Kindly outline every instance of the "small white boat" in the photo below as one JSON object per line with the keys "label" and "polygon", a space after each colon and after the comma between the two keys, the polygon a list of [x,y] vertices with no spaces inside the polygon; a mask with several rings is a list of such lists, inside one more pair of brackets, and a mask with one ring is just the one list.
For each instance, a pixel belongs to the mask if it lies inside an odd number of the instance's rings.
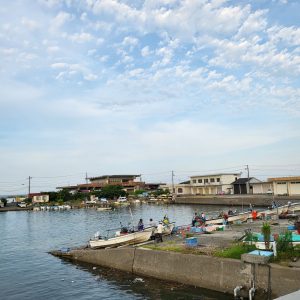
{"label": "small white boat", "polygon": [[107,211],[112,209],[112,207],[99,207],[98,206],[97,211]]}
{"label": "small white boat", "polygon": [[[257,211],[257,218],[275,215],[280,214],[288,210],[293,213],[296,212],[300,211],[300,204],[298,203],[292,203],[294,204],[280,206],[276,208],[263,210],[261,211]],[[247,221],[247,219],[251,219],[252,217],[252,212],[248,211],[249,212],[240,213],[235,215],[229,216],[228,217],[228,222],[230,223],[236,221]],[[206,220],[205,224],[223,224],[224,220],[224,218],[220,217],[219,218],[215,218],[207,220]]]}
{"label": "small white boat", "polygon": [[151,238],[152,231],[140,231],[132,233],[124,234],[123,234],[119,236],[107,239],[94,239],[89,241],[88,246],[93,249],[111,247],[116,247],[124,245],[130,245],[142,243],[147,241]]}

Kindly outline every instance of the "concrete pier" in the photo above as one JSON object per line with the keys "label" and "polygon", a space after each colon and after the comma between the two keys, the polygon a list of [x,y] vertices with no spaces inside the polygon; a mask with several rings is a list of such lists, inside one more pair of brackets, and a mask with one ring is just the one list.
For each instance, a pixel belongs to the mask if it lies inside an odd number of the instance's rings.
{"label": "concrete pier", "polygon": [[[64,258],[80,262],[90,263],[96,265],[114,268],[124,271],[165,280],[172,281],[232,294],[236,286],[243,286],[242,295],[247,295],[251,285],[251,265],[238,260],[219,258],[204,255],[184,254],[172,252],[152,250],[140,248],[126,247],[127,248],[93,250],[89,249],[77,250],[73,250],[67,253],[63,253],[59,251],[52,252],[51,254]],[[300,268],[292,268],[284,267],[274,264],[270,265],[256,265],[256,283],[257,293],[261,294],[260,299],[264,299],[268,290],[270,278],[270,285],[272,294],[272,298],[282,296],[300,289]],[[269,266],[271,271],[269,276]]]}
{"label": "concrete pier", "polygon": [[256,206],[262,206],[266,207],[271,206],[273,199],[279,205],[287,205],[288,201],[295,202],[300,202],[300,196],[283,196],[261,195],[210,195],[206,196],[194,195],[184,195],[180,196],[177,196],[175,200],[175,204],[191,204],[212,205],[216,205],[221,206],[219,205],[234,206],[249,206],[250,203]]}

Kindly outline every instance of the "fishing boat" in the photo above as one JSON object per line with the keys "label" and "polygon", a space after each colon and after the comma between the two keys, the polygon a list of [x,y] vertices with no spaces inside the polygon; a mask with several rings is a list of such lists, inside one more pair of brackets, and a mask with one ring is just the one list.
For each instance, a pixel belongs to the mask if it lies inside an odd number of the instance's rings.
{"label": "fishing boat", "polygon": [[[163,230],[162,235],[170,235],[172,232],[175,226],[175,222],[171,222],[173,223],[165,224],[163,226]],[[144,231],[151,231],[153,236],[157,231],[156,227],[148,227],[144,229],[146,230]]]}
{"label": "fishing boat", "polygon": [[99,207],[98,206],[97,211],[105,211],[112,210],[112,207],[106,206],[108,207]]}
{"label": "fishing boat", "polygon": [[124,245],[132,245],[142,243],[147,241],[151,238],[152,231],[137,231],[137,232],[122,234],[122,233],[118,236],[107,239],[102,239],[101,237],[97,239],[93,239],[88,242],[88,246],[93,249],[105,248],[109,247],[111,248],[118,247]]}
{"label": "fishing boat", "polygon": [[[266,216],[279,215],[287,211],[289,211],[293,214],[296,212],[300,211],[300,203],[292,203],[294,204],[283,205],[275,208],[263,210],[261,211],[257,211],[256,217],[259,218],[265,218]],[[247,220],[252,218],[252,214],[251,210],[246,212],[233,215],[229,215],[227,221],[230,223],[237,221],[247,221]],[[216,218],[209,219],[204,222],[208,225],[209,224],[223,224],[224,220],[224,218],[222,217],[218,217]]]}

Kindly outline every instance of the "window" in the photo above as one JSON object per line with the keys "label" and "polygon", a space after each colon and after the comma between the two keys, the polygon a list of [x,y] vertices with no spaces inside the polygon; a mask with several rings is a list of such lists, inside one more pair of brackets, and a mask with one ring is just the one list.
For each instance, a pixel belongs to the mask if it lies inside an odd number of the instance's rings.
{"label": "window", "polygon": [[210,178],[210,182],[215,182],[215,179],[214,178]]}
{"label": "window", "polygon": [[178,188],[178,193],[183,193],[183,189],[182,188]]}
{"label": "window", "polygon": [[197,182],[196,179],[193,179],[193,183],[196,183]]}
{"label": "window", "polygon": [[220,178],[217,178],[217,182],[220,182]]}
{"label": "window", "polygon": [[202,179],[198,179],[198,183],[202,183]]}
{"label": "window", "polygon": [[204,183],[208,183],[208,179],[204,179]]}
{"label": "window", "polygon": [[300,182],[291,182],[291,184],[300,184]]}
{"label": "window", "polygon": [[280,184],[285,185],[287,183],[285,182],[277,182],[277,184]]}

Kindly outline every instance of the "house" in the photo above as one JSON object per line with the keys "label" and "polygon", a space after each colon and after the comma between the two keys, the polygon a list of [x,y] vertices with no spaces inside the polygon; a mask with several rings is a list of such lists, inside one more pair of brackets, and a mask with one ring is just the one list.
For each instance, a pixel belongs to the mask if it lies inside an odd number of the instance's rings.
{"label": "house", "polygon": [[284,195],[291,196],[300,195],[300,176],[292,176],[288,177],[283,177],[269,178],[268,180],[273,186],[274,195]]}
{"label": "house", "polygon": [[135,179],[140,178],[140,175],[105,175],[101,176],[93,177],[89,178],[90,183],[81,184],[70,186],[65,186],[57,187],[57,189],[65,189],[70,191],[70,192],[74,191],[83,192],[83,191],[88,192],[96,190],[101,190],[104,186],[111,185],[117,185],[122,186],[124,191],[128,192],[132,192],[136,190],[144,189],[145,187],[145,182],[138,181]]}
{"label": "house", "polygon": [[33,199],[32,200],[33,205],[35,203],[44,203],[49,202],[49,196],[48,194],[36,193],[31,193],[30,195],[29,193],[29,198]]}
{"label": "house", "polygon": [[261,183],[261,181],[253,177],[248,177],[250,178],[240,178],[232,182],[233,188],[233,193],[236,194],[253,194],[253,184],[257,183]]}
{"label": "house", "polygon": [[[232,194],[232,182],[240,178],[240,173],[220,173],[216,174],[190,176],[190,180],[174,185],[175,194],[180,195],[213,195]],[[166,189],[172,190],[172,185],[162,185],[161,188]]]}

